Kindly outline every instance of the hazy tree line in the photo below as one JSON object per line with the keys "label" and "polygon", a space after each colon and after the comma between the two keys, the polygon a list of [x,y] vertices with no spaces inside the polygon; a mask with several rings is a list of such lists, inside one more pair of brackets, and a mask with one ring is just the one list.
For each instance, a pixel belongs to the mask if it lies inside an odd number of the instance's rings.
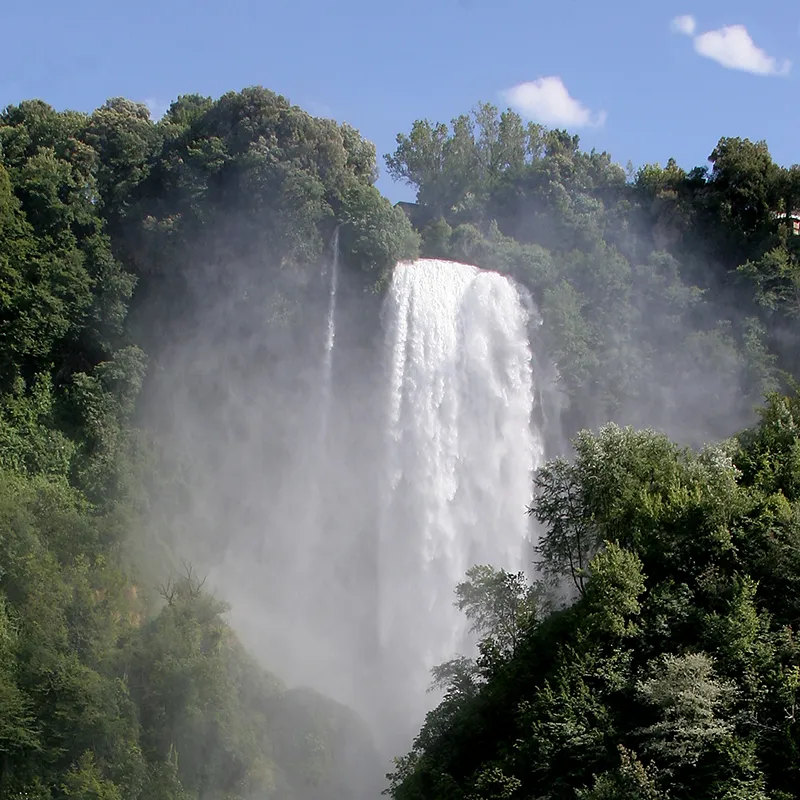
{"label": "hazy tree line", "polygon": [[[797,171],[774,165],[764,144],[723,138],[705,168],[685,172],[673,163],[625,172],[605,154],[581,152],[577,137],[535,126],[486,105],[446,126],[417,122],[387,161],[390,172],[419,188],[419,203],[407,216],[375,189],[376,150],[351,127],[308,115],[259,87],[217,99],[185,95],[155,124],[143,105],[115,98],[91,114],[58,112],[39,100],[8,107],[0,115],[0,796],[12,798],[320,798],[351,792],[337,747],[366,737],[346,711],[320,697],[289,691],[246,654],[224,619],[225,609],[174,551],[170,530],[147,528],[153,508],[179,504],[191,473],[178,469],[148,419],[174,343],[201,337],[208,302],[223,303],[230,362],[242,373],[277,368],[281,344],[321,325],[302,296],[313,290],[334,229],[339,226],[342,261],[368,292],[381,287],[397,260],[425,255],[455,258],[508,273],[530,289],[542,316],[541,345],[568,399],[566,425],[572,431],[612,419],[663,426],[686,441],[724,437],[750,417],[753,406],[797,372],[798,240],[775,212],[791,211],[800,185]],[[796,402],[774,393],[759,426],[722,447],[694,455],[659,435],[610,427],[577,438],[575,460],[551,462],[540,474],[533,510],[544,526],[542,584],[477,566],[458,589],[457,601],[485,636],[479,661],[458,660],[437,669],[434,678],[449,691],[392,777],[393,796],[423,798],[796,797],[797,581],[798,412]],[[215,404],[214,394],[191,369],[181,379],[197,382],[198,403]],[[239,347],[257,317],[263,352]],[[579,599],[564,609],[557,598],[566,584]]]}
{"label": "hazy tree line", "polygon": [[[414,255],[418,239],[404,215],[374,189],[375,149],[350,127],[311,117],[265,89],[253,89],[220,98],[182,97],[156,125],[143,105],[115,98],[91,114],[56,111],[38,100],[6,108],[0,117],[0,795],[5,798],[108,800],[261,797],[309,797],[353,790],[340,762],[342,747],[362,747],[369,758],[369,738],[349,712],[319,696],[287,690],[245,653],[223,617],[226,609],[170,551],[170,531],[141,529],[153,505],[180,501],[182,479],[152,431],[137,425],[147,393],[147,374],[155,374],[172,337],[191,336],[209,296],[232,302],[230,340],[239,336],[235,303],[258,304],[265,327],[277,337],[302,323],[302,309],[286,289],[312,281],[334,226],[342,222],[341,247],[352,266],[381,273],[404,255]],[[163,564],[178,561],[170,577]]]}
{"label": "hazy tree line", "polygon": [[416,121],[409,134],[398,134],[396,151],[385,157],[390,174],[418,188],[418,206],[411,212],[423,235],[423,254],[466,261],[506,272],[530,288],[542,314],[544,349],[557,366],[570,403],[569,429],[598,425],[609,419],[662,426],[683,440],[695,443],[727,434],[747,420],[765,392],[777,388],[785,372],[796,374],[800,236],[779,215],[800,206],[800,168],[779,168],[763,142],[722,138],[709,156],[710,166],[684,171],[671,160],[663,167],[622,168],[605,153],[580,151],[578,136],[522,122],[518,115],[485,104],[447,125]]}

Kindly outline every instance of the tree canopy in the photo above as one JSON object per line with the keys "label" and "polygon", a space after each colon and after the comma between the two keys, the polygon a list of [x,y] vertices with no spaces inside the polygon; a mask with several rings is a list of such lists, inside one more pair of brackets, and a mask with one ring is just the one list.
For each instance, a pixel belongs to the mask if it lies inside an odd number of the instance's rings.
{"label": "tree canopy", "polygon": [[[795,718],[800,657],[795,639],[798,622],[798,474],[789,454],[799,447],[797,398],[771,396],[758,425],[736,438],[698,453],[678,446],[662,434],[609,425],[577,436],[573,461],[553,460],[539,473],[532,511],[543,527],[538,549],[547,583],[535,592],[540,602],[527,607],[513,648],[498,649],[493,642],[506,634],[506,621],[495,613],[501,582],[487,593],[488,567],[471,570],[466,588],[458,587],[458,605],[468,598],[481,609],[469,615],[489,623],[478,661],[435,676],[446,681],[446,699],[430,714],[410,753],[398,760],[388,793],[395,798],[664,798],[796,798],[799,728]],[[543,608],[549,592],[551,609]]]}
{"label": "tree canopy", "polygon": [[[446,124],[418,119],[384,160],[390,175],[417,189],[417,204],[406,213],[378,192],[375,147],[352,126],[312,116],[268,89],[253,87],[221,96],[181,95],[157,123],[142,104],[114,97],[91,113],[56,110],[41,100],[23,101],[0,112],[0,797],[101,800],[310,800],[374,796],[373,785],[358,782],[377,763],[369,734],[351,711],[309,690],[289,689],[245,650],[226,618],[227,607],[181,557],[168,513],[155,522],[152,507],[179,507],[194,475],[165,436],[174,376],[199,407],[232,414],[202,357],[211,342],[244,391],[255,368],[267,374],[265,408],[282,347],[322,330],[319,304],[309,303],[335,233],[360,314],[373,320],[374,299],[397,262],[422,255],[456,259],[507,274],[529,291],[542,319],[533,335],[540,367],[550,369],[558,399],[542,398],[548,418],[574,436],[574,453],[553,458],[537,473],[531,512],[540,527],[538,582],[490,565],[474,565],[456,588],[456,600],[481,642],[477,659],[458,657],[433,670],[444,697],[390,777],[389,793],[398,800],[478,799],[797,798],[800,577],[800,406],[791,386],[799,372],[800,242],[792,215],[800,202],[800,168],[776,165],[765,143],[722,137],[703,166],[684,169],[674,161],[625,170],[606,153],[582,151],[577,135],[532,124],[486,103]],[[277,463],[294,456],[291,425],[265,421],[263,439]],[[294,398],[303,398],[306,376],[291,374]],[[209,445],[209,464],[225,459]],[[280,493],[277,477],[264,491]]]}
{"label": "tree canopy", "polygon": [[[194,95],[179,98],[157,124],[142,104],[115,97],[91,114],[58,112],[40,100],[6,108],[0,116],[0,793],[3,797],[180,800],[246,797],[312,798],[325,791],[359,794],[358,779],[344,770],[343,748],[362,754],[365,775],[376,758],[368,733],[349,711],[318,695],[291,691],[247,654],[225,619],[226,606],[206,591],[191,567],[184,571],[166,533],[141,531],[154,498],[180,489],[154,433],[138,425],[149,367],[164,357],[164,337],[178,337],[217,284],[250,289],[249,301],[299,314],[299,298],[286,289],[313,274],[336,224],[343,225],[342,245],[352,266],[376,280],[400,258],[415,256],[418,239],[406,217],[375,190],[375,149],[351,127],[312,117],[266,89],[252,88],[214,100]],[[242,245],[232,258],[221,246],[235,234]]]}
{"label": "tree canopy", "polygon": [[798,238],[790,216],[797,203],[797,168],[782,168],[773,161],[765,142],[723,137],[709,155],[709,166],[683,170],[674,161],[624,170],[606,153],[581,151],[578,136],[527,123],[514,113],[480,103],[471,114],[459,116],[449,125],[418,119],[407,134],[398,134],[396,151],[384,157],[389,174],[417,189],[417,206],[412,215],[422,232],[424,255],[457,259],[510,274],[530,290],[542,316],[541,344],[558,369],[560,383],[568,398],[568,426],[572,431],[610,421],[665,428],[683,441],[696,444],[725,435],[752,420],[752,411],[766,392],[777,388],[784,373],[796,374],[798,367],[794,320],[797,310]]}

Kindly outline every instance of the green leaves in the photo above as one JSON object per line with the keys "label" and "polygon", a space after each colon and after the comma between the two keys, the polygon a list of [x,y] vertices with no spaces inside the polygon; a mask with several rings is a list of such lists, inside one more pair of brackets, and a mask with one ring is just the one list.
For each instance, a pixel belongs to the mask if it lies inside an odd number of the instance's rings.
{"label": "green leaves", "polygon": [[[0,418],[4,422],[0,440],[0,465],[29,473],[70,474],[81,433],[63,424],[65,389],[74,373],[89,374],[97,363],[110,358],[121,342],[123,323],[135,281],[111,255],[110,242],[102,232],[105,222],[99,214],[97,179],[100,159],[97,151],[87,142],[86,115],[58,112],[38,101],[7,108],[0,117],[0,135],[4,164],[0,164]],[[132,410],[129,402],[122,416]]]}
{"label": "green leaves", "polygon": [[99,517],[66,483],[18,477],[0,470],[0,755],[0,792],[1,796],[68,797],[113,800],[191,800],[200,796],[240,798],[283,792],[293,798],[310,779],[343,792],[353,783],[342,772],[347,755],[345,745],[358,744],[365,760],[373,758],[367,735],[346,711],[322,697],[295,697],[247,655],[223,617],[228,607],[206,592],[192,569],[161,586],[165,607],[153,609],[119,569],[113,549],[105,545],[103,531],[114,523],[110,515]]}
{"label": "green leaves", "polygon": [[413,125],[409,135],[397,134],[397,148],[394,154],[385,156],[386,165],[390,175],[396,180],[402,180],[424,192],[423,202],[431,207],[434,213],[440,213],[448,207],[448,201],[444,169],[444,153],[449,133],[446,125],[439,123],[435,125],[426,120],[418,120]]}
{"label": "green leaves", "polygon": [[[0,118],[0,794],[7,797],[182,800],[194,798],[345,796],[340,742],[367,738],[344,711],[311,694],[287,692],[245,655],[224,618],[225,609],[189,575],[164,587],[162,609],[124,575],[118,552],[128,516],[164,478],[132,424],[148,363],[142,344],[166,376],[177,366],[161,359],[168,345],[191,329],[201,352],[208,338],[237,358],[242,372],[264,362],[262,342],[303,335],[315,323],[302,299],[338,227],[343,267],[361,275],[365,286],[380,286],[397,261],[417,257],[421,240],[408,218],[375,190],[375,147],[350,126],[311,116],[271,91],[253,86],[218,99],[183,95],[157,124],[141,104],[114,97],[90,115],[56,111],[40,100],[8,107]],[[719,447],[690,452],[659,433],[610,425],[576,436],[574,458],[551,461],[538,473],[534,507],[545,585],[485,565],[472,568],[456,590],[456,602],[482,640],[478,661],[457,658],[433,671],[446,694],[391,780],[396,798],[598,800],[784,798],[797,793],[800,542],[800,421],[797,399],[771,395],[758,427]],[[607,153],[581,152],[576,135],[525,124],[514,112],[483,103],[445,125],[418,120],[386,159],[389,173],[417,188],[423,252],[499,270],[526,285],[542,314],[536,354],[551,363],[569,400],[569,427],[643,419],[693,440],[724,432],[796,363],[797,337],[775,323],[798,316],[798,248],[781,213],[795,210],[800,172],[777,167],[763,143],[721,138],[711,157],[712,169],[644,166],[631,184]],[[227,310],[222,328],[207,326],[209,305]],[[552,610],[559,591],[576,596],[573,605]]]}
{"label": "green leaves", "polygon": [[774,210],[779,199],[777,191],[779,168],[772,160],[765,142],[752,142],[746,139],[722,137],[708,159],[713,165],[711,180],[719,193],[723,218],[744,235],[753,233],[768,221],[770,211]]}
{"label": "green leaves", "polygon": [[471,632],[482,635],[484,643],[489,643],[502,655],[508,657],[513,655],[521,638],[537,621],[541,608],[544,592],[542,587],[529,585],[523,573],[511,574],[503,570],[497,570],[487,565],[475,565],[466,572],[467,580],[457,585],[455,591],[457,600],[455,604],[471,622]]}
{"label": "green leaves", "polygon": [[757,301],[771,310],[779,310],[791,317],[800,316],[800,262],[795,251],[782,245],[769,250],[757,261],[748,261],[739,267],[737,271],[754,281]]}
{"label": "green leaves", "polygon": [[[600,800],[789,797],[797,790],[799,656],[795,635],[800,616],[794,597],[800,576],[800,523],[791,456],[799,440],[797,398],[772,396],[759,425],[734,440],[696,452],[677,446],[662,434],[608,425],[576,437],[574,459],[552,459],[539,472],[532,510],[540,525],[540,569],[552,579],[548,591],[562,591],[571,603],[520,629],[511,654],[482,672],[458,660],[442,666],[436,676],[449,679],[447,697],[427,722],[391,787],[392,797],[421,798],[444,777],[466,797],[501,796]],[[512,583],[512,597],[525,597],[525,584],[488,567],[475,567],[459,589],[459,602],[490,644],[510,605],[501,601]]]}
{"label": "green leaves", "polygon": [[403,210],[392,206],[374,187],[353,181],[343,194],[339,214],[342,224],[340,236],[340,250],[345,263],[363,271],[385,278],[399,261],[416,259],[419,251],[419,239]]}
{"label": "green leaves", "polygon": [[584,600],[587,611],[587,624],[597,636],[618,639],[638,634],[638,626],[635,621],[641,611],[640,599],[645,591],[645,578],[640,560],[637,555],[612,542],[593,558],[588,570],[591,577],[584,594]]}
{"label": "green leaves", "polygon": [[696,765],[706,748],[712,747],[718,739],[729,737],[733,731],[733,725],[725,717],[724,711],[734,699],[735,685],[715,677],[712,659],[703,653],[692,653],[679,657],[666,654],[659,663],[652,666],[652,675],[638,683],[637,689],[646,701],[658,709],[660,720],[642,730],[641,735],[648,738],[645,745],[648,753],[662,756],[668,765]]}
{"label": "green leaves", "polygon": [[591,789],[579,789],[576,794],[578,800],[668,800],[670,795],[658,787],[657,772],[651,765],[644,766],[635,753],[620,744],[619,751],[621,764],[615,769],[594,777],[594,784]]}
{"label": "green leaves", "polygon": [[61,788],[64,796],[78,800],[122,800],[122,795],[118,787],[102,776],[98,770],[91,752],[87,751],[81,757],[78,762],[67,774]]}
{"label": "green leaves", "polygon": [[[517,114],[509,109],[498,115],[498,109],[491,104],[479,103],[470,115],[461,115],[453,119],[450,126],[425,120],[415,121],[408,135],[398,133],[396,152],[383,156],[389,173],[395,180],[401,180],[418,189],[418,202],[429,209],[433,218],[460,213],[470,205],[469,199],[476,197],[483,201],[488,193],[506,181],[520,176],[528,164],[540,157],[546,147],[549,153],[558,151],[563,141],[556,136],[546,136],[540,126],[531,124],[526,128]],[[467,211],[464,222],[475,221],[475,216]]]}

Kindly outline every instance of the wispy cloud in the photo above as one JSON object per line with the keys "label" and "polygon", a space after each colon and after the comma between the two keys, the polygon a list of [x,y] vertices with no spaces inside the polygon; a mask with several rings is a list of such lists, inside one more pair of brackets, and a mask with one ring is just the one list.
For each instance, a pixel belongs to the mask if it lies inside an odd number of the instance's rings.
{"label": "wispy cloud", "polygon": [[747,72],[756,75],[766,76],[787,75],[792,65],[788,59],[780,62],[757,46],[744,25],[737,24],[726,26],[695,35],[696,27],[695,19],[689,14],[672,19],[671,28],[674,32],[692,37],[695,51],[700,55],[716,62],[726,68]]}
{"label": "wispy cloud", "polygon": [[333,110],[330,106],[322,102],[312,99],[303,104],[303,108],[312,116],[331,119],[334,115]]}
{"label": "wispy cloud", "polygon": [[170,102],[164,102],[151,98],[147,98],[143,102],[149,110],[151,119],[155,122],[161,119],[168,110],[170,106]]}
{"label": "wispy cloud", "polygon": [[696,30],[696,21],[694,17],[690,15],[683,15],[677,17],[672,20],[671,27],[674,32],[683,34],[689,36],[693,36]]}
{"label": "wispy cloud", "polygon": [[603,125],[607,116],[604,111],[594,113],[579,101],[571,96],[561,78],[557,76],[548,76],[533,81],[521,83],[502,92],[503,98],[510,106],[524,117],[549,126],[561,126],[574,128]]}

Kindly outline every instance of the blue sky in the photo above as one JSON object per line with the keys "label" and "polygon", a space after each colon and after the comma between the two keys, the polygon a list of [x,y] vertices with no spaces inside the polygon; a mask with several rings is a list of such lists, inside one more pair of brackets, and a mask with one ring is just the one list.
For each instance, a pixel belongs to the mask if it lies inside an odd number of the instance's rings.
{"label": "blue sky", "polygon": [[[376,144],[379,156],[393,149],[396,132],[407,131],[416,118],[448,121],[483,99],[504,106],[512,103],[527,116],[554,123],[561,118],[587,148],[606,149],[621,163],[663,162],[672,155],[686,168],[703,163],[721,135],[766,139],[776,160],[787,165],[800,160],[795,146],[800,115],[800,8],[788,3],[756,3],[751,0],[666,2],[565,0],[551,4],[530,0],[341,0],[337,4],[315,0],[229,0],[225,4],[169,0],[116,3],[75,0],[69,3],[42,0],[31,4],[9,3],[3,13],[3,42],[0,51],[0,106],[37,96],[58,108],[93,109],[108,97],[121,95],[162,108],[180,93],[216,95],[260,83],[312,112],[351,123]],[[394,200],[411,198],[410,192],[382,175],[378,186]]]}

